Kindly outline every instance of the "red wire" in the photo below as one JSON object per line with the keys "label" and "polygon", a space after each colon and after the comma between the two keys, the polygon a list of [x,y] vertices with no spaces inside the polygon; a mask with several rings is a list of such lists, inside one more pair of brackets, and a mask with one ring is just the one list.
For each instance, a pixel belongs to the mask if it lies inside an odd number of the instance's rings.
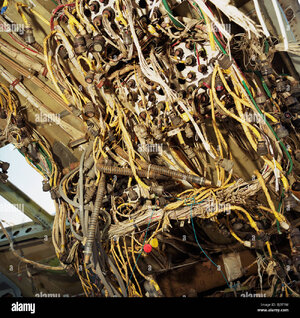
{"label": "red wire", "polygon": [[209,89],[211,88],[210,85],[209,85],[205,82],[203,82],[203,85]]}
{"label": "red wire", "polygon": [[97,84],[97,88],[99,88],[99,89],[104,85],[105,81],[106,80],[102,80]]}
{"label": "red wire", "polygon": [[[218,28],[218,32],[222,40],[224,40],[223,36],[219,29]],[[208,9],[209,9],[212,14],[213,14],[212,10],[211,9],[208,5],[206,5]],[[220,38],[218,38],[219,40],[220,42]],[[216,33],[215,35],[217,36]]]}
{"label": "red wire", "polygon": [[198,65],[199,67],[200,65],[199,52],[197,49],[197,46],[195,45],[196,54]]}
{"label": "red wire", "polygon": [[172,44],[172,48],[173,47],[180,43],[182,41],[177,41],[176,43]]}
{"label": "red wire", "polygon": [[68,4],[62,4],[57,6],[53,11],[50,21],[50,26],[51,32],[54,28],[54,25],[53,25],[55,14],[61,9],[67,6],[71,6],[71,7],[75,6],[75,3],[70,3]]}
{"label": "red wire", "polygon": [[13,40],[26,49],[34,53],[38,54],[39,52],[33,50],[29,48],[20,42],[14,37],[9,33],[8,34]]}

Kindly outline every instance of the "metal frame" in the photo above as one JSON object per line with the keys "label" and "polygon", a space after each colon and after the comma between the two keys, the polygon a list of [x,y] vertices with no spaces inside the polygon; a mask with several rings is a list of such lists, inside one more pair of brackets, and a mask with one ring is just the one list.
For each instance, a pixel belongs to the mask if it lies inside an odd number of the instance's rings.
{"label": "metal frame", "polygon": [[[10,182],[8,180],[5,184],[0,182],[0,195],[12,204],[16,204],[17,209],[21,206],[24,207],[24,210],[18,209],[23,213],[29,217],[34,222],[30,222],[23,224],[6,228],[14,242],[18,242],[26,240],[33,238],[38,238],[43,237],[46,235],[51,236],[51,231],[53,223],[54,217],[48,213],[28,196],[22,191]],[[10,245],[2,230],[0,232],[0,246]]]}
{"label": "metal frame", "polygon": [[[14,243],[15,242],[19,242],[35,238],[44,238],[48,236],[50,241],[51,235],[51,230],[43,228],[42,226],[33,222],[30,222],[26,223],[10,227],[7,227],[6,229],[10,236]],[[0,250],[2,246],[7,246],[9,243],[5,235],[1,229],[0,232]]]}
{"label": "metal frame", "polygon": [[12,204],[16,204],[16,207],[19,207],[20,205],[24,206],[24,211],[20,210],[30,218],[36,223],[42,225],[46,229],[51,229],[53,223],[54,217],[48,213],[28,196],[13,184],[9,180],[5,183],[0,183],[0,195]]}

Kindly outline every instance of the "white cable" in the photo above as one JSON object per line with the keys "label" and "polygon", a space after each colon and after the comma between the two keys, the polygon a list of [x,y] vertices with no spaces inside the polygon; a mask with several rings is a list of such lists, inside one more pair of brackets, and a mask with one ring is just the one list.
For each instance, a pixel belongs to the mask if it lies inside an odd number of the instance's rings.
{"label": "white cable", "polygon": [[[15,87],[15,91],[17,91],[21,95],[33,106],[46,116],[50,116],[54,113],[46,107],[48,106],[45,105],[26,88],[22,83],[18,83]],[[62,120],[58,120],[58,126],[59,126],[64,130],[71,136],[76,136],[76,139],[80,137],[77,133],[75,134],[73,127],[66,122]],[[16,77],[8,72],[1,64],[0,67],[0,72],[2,77],[10,84],[12,84],[16,79]]]}
{"label": "white cable", "polygon": [[282,37],[283,37],[284,45],[284,51],[288,51],[289,46],[288,41],[287,35],[284,24],[281,13],[280,12],[279,5],[277,1],[278,0],[272,0],[272,2],[276,15],[279,25]]}
{"label": "white cable", "polygon": [[299,198],[292,193],[291,192],[292,197],[297,201],[300,202]]}
{"label": "white cable", "polygon": [[258,273],[260,285],[261,293],[262,295],[262,281],[261,266],[261,255],[258,255],[258,252],[257,255],[257,259]]}
{"label": "white cable", "polygon": [[210,20],[211,21],[215,24],[222,34],[226,39],[229,39],[231,35],[230,34],[215,18],[204,2],[201,0],[195,0],[196,3],[196,5],[197,3],[201,10],[203,10]]}
{"label": "white cable", "polygon": [[170,88],[164,80],[163,80],[158,71],[150,67],[147,63],[142,52],[142,50],[137,37],[134,24],[132,13],[133,9],[131,4],[129,1],[125,1],[126,7],[126,14],[128,22],[131,32],[134,44],[137,50],[139,59],[140,67],[141,70],[145,77],[146,77],[152,81],[157,82],[164,90],[168,99],[171,103],[176,100],[176,96],[175,92],[171,89]]}
{"label": "white cable", "polygon": [[[288,49],[287,51],[293,54],[300,56],[300,42],[296,42],[294,43],[289,43]],[[275,49],[278,51],[285,51],[284,45],[283,43],[279,43],[275,45]]]}
{"label": "white cable", "polygon": [[205,139],[197,124],[190,113],[187,108],[182,101],[179,100],[178,103],[182,108],[188,116],[194,127],[203,144],[204,147],[208,154],[214,159],[216,158],[214,154],[212,153],[211,148],[207,140],[205,140]]}
{"label": "white cable", "polygon": [[[227,17],[248,32],[250,38],[250,31],[258,37],[260,37],[261,36],[259,30],[258,30],[254,21],[248,17],[237,8],[235,6],[231,5],[229,0],[210,0],[216,7],[217,8],[221,10]],[[213,16],[208,8],[205,5],[206,10],[205,12],[211,20],[211,16]],[[220,30],[223,33],[224,28],[221,29],[219,27],[220,23],[216,24],[215,19],[213,20],[212,20]],[[195,1],[197,2],[201,1],[203,4],[203,0],[197,0]],[[226,36],[227,40],[229,37]],[[203,5],[203,9],[204,11],[204,7]]]}
{"label": "white cable", "polygon": [[161,0],[155,0],[152,5],[149,16],[150,20],[151,19],[152,15],[154,11],[155,7],[159,7],[160,5]]}
{"label": "white cable", "polygon": [[264,20],[262,16],[262,15],[258,2],[258,0],[253,0],[254,2],[254,4],[257,16],[262,27],[264,33],[267,38],[270,37],[270,34],[268,30]]}
{"label": "white cable", "polygon": [[272,157],[274,166],[275,185],[275,191],[278,192],[279,190],[279,181],[280,173],[276,165],[276,161],[274,157],[274,153],[273,148],[271,145],[270,139],[266,136],[267,140],[268,138],[270,153]]}

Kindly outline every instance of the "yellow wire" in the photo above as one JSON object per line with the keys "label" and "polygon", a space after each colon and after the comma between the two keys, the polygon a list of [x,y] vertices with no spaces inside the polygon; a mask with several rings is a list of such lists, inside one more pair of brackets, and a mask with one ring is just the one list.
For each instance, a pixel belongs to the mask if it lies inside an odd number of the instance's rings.
{"label": "yellow wire", "polygon": [[90,28],[93,32],[96,32],[96,30],[94,26],[90,23],[84,20],[84,19],[80,12],[79,5],[79,0],[76,0],[75,3],[76,8],[76,12],[79,17],[80,20],[82,24],[87,23]]}
{"label": "yellow wire", "polygon": [[187,173],[197,176],[199,175],[197,174],[186,165],[176,152],[171,146],[169,149],[171,154],[175,161],[179,163],[184,169]]}
{"label": "yellow wire", "polygon": [[16,108],[15,103],[12,103],[12,101],[11,94],[9,90],[6,86],[1,83],[0,84],[0,85],[6,93],[8,95],[6,96],[3,94],[1,95],[5,96],[6,99],[8,103],[8,106],[11,112],[15,117],[16,115]]}
{"label": "yellow wire", "polygon": [[[125,238],[123,238],[123,242],[124,246],[125,254],[128,261],[128,264],[131,271],[133,277],[137,285],[138,289],[140,293],[141,296],[142,294],[142,293],[141,289],[140,284],[139,284],[135,274],[134,275],[134,271],[131,265],[129,258],[128,251]],[[131,244],[132,248],[132,253],[133,251],[134,247],[132,242]],[[133,237],[133,234],[132,235]],[[134,253],[133,254],[134,256]]]}
{"label": "yellow wire", "polygon": [[[83,31],[84,31],[84,27],[80,24],[73,15],[69,12],[67,7],[65,7],[64,10],[65,15],[68,17],[68,22],[70,29],[71,32],[73,36],[75,36]],[[78,31],[77,32],[74,26],[76,26],[76,27]]]}
{"label": "yellow wire", "polygon": [[266,244],[270,257],[271,258],[273,258],[271,249],[270,242],[268,241],[264,244]]}
{"label": "yellow wire", "polygon": [[[211,109],[212,118],[212,122],[215,133],[217,140],[220,152],[220,156],[222,160],[224,158],[220,135],[222,135],[218,128],[216,123],[215,112],[214,108],[213,95],[212,90],[210,90]],[[220,170],[220,176],[221,186],[224,182],[225,174],[225,172],[224,168],[220,167],[217,167],[217,172],[219,168]],[[219,178],[218,179],[219,181]]]}
{"label": "yellow wire", "polygon": [[251,130],[258,139],[260,137],[260,133],[250,124],[230,111],[226,109],[222,103],[219,99],[217,95],[215,87],[215,83],[216,75],[218,70],[218,66],[215,66],[212,77],[212,88],[213,96],[218,105],[225,113],[239,122],[243,125],[245,125],[251,129]]}
{"label": "yellow wire", "polygon": [[115,1],[117,12],[118,10],[118,17],[117,15],[116,20],[122,22],[122,23],[126,28],[128,24],[126,20],[124,19],[121,9],[120,10],[119,0],[117,0]]}
{"label": "yellow wire", "polygon": [[135,267],[139,273],[142,277],[149,281],[151,280],[151,278],[147,276],[143,273],[141,271],[137,264],[134,254],[133,249],[134,251],[134,243],[132,237],[131,240],[132,251],[132,256],[135,266]]}
{"label": "yellow wire", "polygon": [[16,8],[21,17],[24,22],[25,25],[28,26],[29,26],[29,25],[28,21],[24,13],[21,9],[21,7],[27,7],[26,5],[19,2],[15,3]]}
{"label": "yellow wire", "polygon": [[50,22],[46,19],[40,14],[38,12],[31,8],[28,9],[39,18],[46,24],[50,27]]}
{"label": "yellow wire", "polygon": [[21,10],[20,7],[26,8],[40,19],[46,24],[49,26],[50,26],[50,22],[41,15],[40,13],[33,9],[29,7],[28,6],[28,5],[21,3],[16,3],[16,5],[17,9],[23,20],[26,26],[29,26],[28,20],[26,18],[24,14]]}
{"label": "yellow wire", "polygon": [[[112,254],[114,258],[115,262],[122,277],[125,282],[127,283],[128,279],[128,273],[125,261],[122,256],[123,262],[121,259],[120,259],[115,250],[114,244],[115,245],[113,238],[111,241],[111,248]],[[119,263],[123,269],[125,273],[125,275],[120,268]],[[119,252],[121,256],[123,254]]]}
{"label": "yellow wire", "polygon": [[275,160],[275,166],[274,164],[272,161],[263,156],[263,160],[271,167],[274,172],[275,168],[276,165],[276,167],[279,171],[281,175],[281,179],[284,187],[286,191],[288,191],[290,187],[287,179],[284,175],[283,173],[283,169],[279,163]]}
{"label": "yellow wire", "polygon": [[67,105],[70,105],[70,103],[63,93],[60,89],[57,83],[58,83],[53,73],[52,68],[50,61],[51,60],[51,56],[52,55],[48,56],[48,51],[47,44],[48,40],[55,34],[60,32],[56,30],[52,30],[49,35],[46,36],[43,43],[44,47],[44,54],[47,68],[52,81],[57,91]]}
{"label": "yellow wire", "polygon": [[134,150],[132,144],[131,139],[123,123],[123,116],[122,114],[119,106],[117,102],[116,104],[118,115],[119,125],[123,134],[124,142],[126,143],[128,150],[129,163],[136,181],[137,181],[139,185],[143,187],[144,189],[148,190],[151,188],[143,182],[142,181],[138,176],[136,172],[136,168],[133,161],[134,159]]}
{"label": "yellow wire", "polygon": [[249,221],[250,226],[255,229],[256,232],[259,233],[261,232],[257,226],[257,225],[253,219],[247,211],[243,208],[239,206],[231,206],[230,208],[233,210],[237,210],[243,212],[245,214]]}
{"label": "yellow wire", "polygon": [[81,68],[83,73],[86,75],[86,71],[84,71],[84,70],[80,63],[79,62],[80,60],[84,60],[88,65],[90,70],[94,70],[94,67],[92,63],[88,58],[81,55],[77,57],[77,60]]}
{"label": "yellow wire", "polygon": [[212,30],[211,26],[211,22],[210,20],[204,11],[202,11],[205,21],[206,21],[206,25],[208,30],[210,45],[212,49],[212,51],[216,51],[216,48],[214,39]]}
{"label": "yellow wire", "polygon": [[251,107],[249,108],[255,109],[253,105],[251,104],[246,100],[239,97],[232,91],[225,78],[222,71],[219,66],[220,65],[216,65],[217,70],[222,82],[224,85],[224,86],[228,92],[235,100],[239,100],[241,104],[244,104],[246,106]]}
{"label": "yellow wire", "polygon": [[242,244],[245,245],[245,241],[241,239],[241,238],[237,236],[235,232],[233,231],[231,227],[228,219],[229,219],[227,215],[227,226],[232,236],[238,241]]}
{"label": "yellow wire", "polygon": [[286,218],[281,214],[280,214],[275,210],[271,210],[273,209],[262,206],[258,206],[258,208],[269,212],[272,213],[279,222],[286,222]]}

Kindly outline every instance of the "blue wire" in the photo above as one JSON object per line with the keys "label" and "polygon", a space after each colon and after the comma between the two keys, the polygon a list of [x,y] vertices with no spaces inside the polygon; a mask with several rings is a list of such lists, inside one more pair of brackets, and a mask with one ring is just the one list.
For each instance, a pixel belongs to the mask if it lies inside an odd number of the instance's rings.
{"label": "blue wire", "polygon": [[2,7],[0,14],[3,15],[7,9],[7,6],[3,6],[5,7]]}
{"label": "blue wire", "polygon": [[[198,246],[206,257],[207,257],[212,264],[218,268],[219,268],[217,264],[206,254],[202,247],[199,243],[197,237],[194,225],[192,214],[192,209],[193,205],[198,204],[199,204],[204,201],[203,200],[197,203],[195,203],[195,198],[193,198],[194,202],[190,204],[185,204],[188,206],[190,205],[191,207],[191,221],[194,234],[195,239]],[[221,273],[226,283],[229,288],[236,288],[236,284],[235,283],[232,287],[229,283],[224,274],[222,270],[220,270]]]}
{"label": "blue wire", "polygon": [[[203,200],[197,203],[196,204],[195,199],[194,197],[192,198],[194,202],[190,204],[186,204],[187,206],[191,206],[191,221],[195,239],[197,244],[205,256],[209,259],[212,264],[218,268],[219,268],[217,264],[214,262],[212,260],[205,252],[199,243],[197,237],[194,225],[192,214],[192,207],[197,204],[199,204],[203,202]],[[126,288],[126,293],[128,290],[129,284],[133,275],[135,269],[139,258],[141,256],[146,239],[148,230],[151,222],[152,217],[154,210],[152,210],[152,211],[146,231],[144,239],[143,246],[136,260],[130,277]],[[221,273],[228,287],[231,289],[233,288],[236,289],[236,284],[232,285],[230,285],[224,274],[222,270],[220,270]],[[176,199],[180,200],[179,198]]]}

